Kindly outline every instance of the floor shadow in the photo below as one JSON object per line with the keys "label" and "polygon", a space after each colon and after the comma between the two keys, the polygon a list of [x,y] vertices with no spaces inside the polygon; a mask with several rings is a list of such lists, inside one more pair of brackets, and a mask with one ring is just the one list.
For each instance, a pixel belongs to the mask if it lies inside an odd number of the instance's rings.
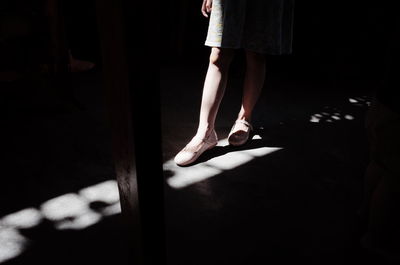
{"label": "floor shadow", "polygon": [[117,215],[103,219],[98,223],[85,229],[79,230],[58,230],[54,228],[54,223],[50,221],[44,221],[39,225],[30,229],[24,229],[19,232],[30,241],[29,247],[22,253],[13,259],[1,264],[8,265],[37,264],[49,265],[54,264],[66,265],[70,264],[118,264],[125,265],[133,262],[128,251],[128,241],[126,233],[128,229],[122,220],[121,215]]}
{"label": "floor shadow", "polygon": [[[267,147],[282,147],[279,151],[255,158],[232,169],[219,171],[219,174],[178,189],[166,185],[166,212],[168,260],[170,265],[197,264],[281,264],[303,261],[308,264],[346,264],[361,261],[365,264],[373,264],[380,260],[360,248],[358,239],[352,238],[358,224],[354,221],[363,193],[364,172],[368,159],[368,152],[364,124],[371,87],[357,87],[351,82],[341,87],[333,87],[323,83],[291,83],[284,80],[272,81],[257,108],[255,127],[261,139],[255,139],[240,148],[229,146],[218,146],[204,153],[192,166],[232,152]],[[188,111],[177,120],[174,116],[176,103],[172,97],[164,97],[165,112],[164,135],[167,156],[173,154],[196,127],[193,108],[181,98],[193,98],[184,85],[178,84],[197,80],[175,80],[169,72],[170,83],[164,82],[167,94],[175,93],[181,96],[180,100]],[[229,99],[222,103],[219,121],[221,134],[229,132],[231,116],[236,107],[232,102],[240,102],[240,83],[233,80],[226,95]],[[185,124],[180,138],[176,138],[176,128],[180,128],[181,124]],[[171,171],[165,172],[167,178],[175,173]]]}
{"label": "floor shadow", "polygon": [[[0,182],[0,237],[7,234],[8,226],[3,226],[2,217],[28,208],[40,211],[43,203],[66,194],[76,194],[81,190],[99,183],[115,179],[110,143],[109,129],[105,114],[103,96],[100,89],[101,73],[85,74],[73,75],[71,90],[83,105],[81,109],[62,99],[54,87],[48,87],[45,79],[30,79],[18,80],[12,83],[0,83],[2,89],[3,131],[2,151],[6,154]],[[55,223],[46,219],[36,226],[28,229],[14,229],[17,233],[15,238],[10,237],[6,242],[0,240],[0,252],[6,250],[2,244],[16,244],[16,250],[20,243],[18,233],[28,240],[27,248],[18,256],[4,263],[8,265],[31,264],[128,264],[127,255],[129,245],[125,240],[126,230],[120,215],[116,213],[102,219],[93,225],[81,230],[68,229],[60,230],[55,227]],[[106,209],[108,205],[100,201],[94,201],[86,206],[97,214]],[[64,220],[72,223],[77,220],[73,215]],[[66,208],[71,207],[67,202]]]}
{"label": "floor shadow", "polygon": [[29,207],[35,207],[52,198],[71,192],[76,192],[81,189],[100,182],[114,179],[114,172],[110,145],[109,128],[104,113],[104,103],[98,89],[100,85],[101,74],[72,76],[72,91],[86,107],[84,111],[69,103],[62,100],[56,92],[57,88],[48,87],[44,79],[30,79],[18,80],[4,86],[2,99],[5,117],[3,121],[3,152],[7,154],[4,160],[3,177],[0,181],[0,194],[1,199],[0,216]]}

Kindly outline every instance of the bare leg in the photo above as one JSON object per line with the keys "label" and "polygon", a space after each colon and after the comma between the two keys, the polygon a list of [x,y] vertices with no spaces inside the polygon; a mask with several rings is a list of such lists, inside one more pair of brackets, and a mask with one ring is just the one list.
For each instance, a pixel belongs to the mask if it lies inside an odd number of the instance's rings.
{"label": "bare leg", "polygon": [[258,100],[262,90],[264,84],[266,68],[265,55],[249,51],[246,51],[246,60],[247,64],[243,90],[243,95],[241,108],[237,118],[238,120],[242,120],[251,121],[252,114],[254,107]]}
{"label": "bare leg", "polygon": [[199,124],[196,135],[192,139],[175,157],[176,164],[181,165],[187,165],[193,162],[205,151],[213,147],[217,144],[217,136],[214,129],[216,116],[224,93],[227,81],[229,66],[234,54],[232,49],[228,49],[212,48],[209,65],[204,85],[200,113]]}
{"label": "bare leg", "polygon": [[253,110],[259,98],[262,89],[264,84],[266,67],[265,56],[261,54],[249,51],[246,51],[246,60],[247,64],[245,77],[243,91],[242,103],[241,108],[233,127],[229,135],[228,140],[231,145],[235,146],[239,146],[245,144],[248,140],[250,136],[250,132],[252,128],[250,124]]}
{"label": "bare leg", "polygon": [[202,138],[206,137],[214,128],[217,113],[224,94],[228,76],[229,67],[235,52],[231,49],[212,48],[209,65],[204,85],[202,99],[198,129],[196,135]]}

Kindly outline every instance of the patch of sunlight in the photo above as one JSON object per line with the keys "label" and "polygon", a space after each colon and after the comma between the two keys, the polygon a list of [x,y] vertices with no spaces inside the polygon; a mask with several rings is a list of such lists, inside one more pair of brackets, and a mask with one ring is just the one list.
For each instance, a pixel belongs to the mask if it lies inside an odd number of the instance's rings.
{"label": "patch of sunlight", "polygon": [[21,235],[18,230],[4,226],[0,225],[0,263],[2,263],[12,259],[18,256],[25,251],[29,243],[28,239]]}
{"label": "patch of sunlight", "polygon": [[87,200],[91,202],[95,201],[99,201],[104,202],[108,204],[112,204],[118,202],[119,200],[119,196],[118,187],[116,181],[111,180],[89,187],[85,188],[79,191],[78,194],[83,197]]}
{"label": "patch of sunlight", "polygon": [[57,229],[62,230],[68,229],[79,230],[86,228],[93,225],[97,223],[102,219],[102,215],[88,209],[85,212],[71,218],[67,218],[56,223],[55,226]]}
{"label": "patch of sunlight", "polygon": [[[220,156],[215,157],[205,162],[186,167],[180,167],[176,165],[172,159],[164,163],[163,168],[173,173],[173,176],[167,179],[167,184],[175,189],[180,189],[208,179],[217,175],[225,171],[234,169],[247,163],[258,157],[261,157],[282,149],[278,147],[262,147],[254,149],[233,151]],[[227,139],[219,140],[218,146],[226,146],[228,143]],[[253,139],[260,138],[257,134]]]}
{"label": "patch of sunlight", "polygon": [[[20,255],[27,249],[29,245],[35,243],[30,241],[20,233],[20,229],[29,229],[34,228],[38,225],[45,219],[53,222],[54,228],[60,230],[71,229],[75,230],[84,229],[97,223],[106,217],[121,213],[118,188],[116,181],[110,180],[83,189],[76,193],[68,193],[44,202],[38,209],[34,208],[27,208],[7,215],[0,218],[0,263],[3,263]],[[90,203],[99,201],[107,205],[97,211],[91,210]]]}
{"label": "patch of sunlight", "polygon": [[327,112],[322,112],[320,113],[312,114],[310,117],[309,121],[313,123],[326,122],[330,123],[343,120],[353,120],[354,118],[353,116],[348,114],[344,115],[341,114],[337,112],[330,114]]}
{"label": "patch of sunlight", "polygon": [[44,216],[48,219],[52,221],[56,221],[64,219],[70,217],[82,215],[86,213],[89,209],[87,201],[77,194],[73,193],[69,193],[55,198],[48,201],[42,204],[41,209]]}
{"label": "patch of sunlight", "polygon": [[121,206],[119,202],[117,202],[112,205],[108,206],[101,210],[101,214],[104,216],[110,216],[115,215],[121,213]]}
{"label": "patch of sunlight", "polygon": [[[314,123],[318,123],[320,120],[320,118],[315,114],[316,115],[312,115],[310,119],[310,122]],[[320,114],[319,116],[321,116]]]}
{"label": "patch of sunlight", "polygon": [[348,98],[348,101],[352,104],[358,106],[370,106],[370,102],[371,103],[367,96],[362,96],[358,97]]}
{"label": "patch of sunlight", "polygon": [[164,170],[168,170],[173,172],[175,174],[171,178],[167,179],[167,183],[172,187],[177,189],[186,187],[191,185],[195,183],[203,181],[211,177],[222,173],[221,169],[210,167],[205,164],[198,164],[193,166],[182,168],[178,167],[173,160],[171,160],[164,163]]}
{"label": "patch of sunlight", "polygon": [[[355,119],[356,118],[352,115],[343,113],[339,110],[337,108],[333,108],[328,106],[324,106],[322,111],[321,112],[310,115],[309,122],[313,123],[317,123],[324,122],[330,123],[347,120],[350,121]],[[369,101],[367,96],[361,96],[357,97],[352,97],[348,98],[349,103],[356,107],[363,107],[370,106],[371,102]]]}
{"label": "patch of sunlight", "polygon": [[355,104],[353,103],[358,103],[358,100],[353,98],[349,98],[349,102]]}
{"label": "patch of sunlight", "polygon": [[36,226],[42,221],[43,217],[42,213],[38,210],[34,208],[28,208],[8,215],[3,217],[0,221],[0,225],[4,225],[4,226],[22,229],[28,229]]}

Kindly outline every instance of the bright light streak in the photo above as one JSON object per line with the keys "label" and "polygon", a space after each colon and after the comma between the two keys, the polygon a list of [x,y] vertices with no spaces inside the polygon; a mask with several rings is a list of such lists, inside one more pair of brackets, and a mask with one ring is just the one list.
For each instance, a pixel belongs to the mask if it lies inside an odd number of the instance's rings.
{"label": "bright light streak", "polygon": [[[180,167],[175,164],[173,160],[170,160],[163,164],[164,170],[172,171],[173,176],[166,180],[167,182],[172,188],[179,189],[186,187],[213,177],[225,171],[233,169],[245,164],[258,157],[261,157],[282,149],[278,147],[262,147],[258,148],[246,150],[233,151],[217,157],[212,158],[205,162],[186,167]],[[223,146],[227,145],[227,139],[219,140],[218,146]]]}

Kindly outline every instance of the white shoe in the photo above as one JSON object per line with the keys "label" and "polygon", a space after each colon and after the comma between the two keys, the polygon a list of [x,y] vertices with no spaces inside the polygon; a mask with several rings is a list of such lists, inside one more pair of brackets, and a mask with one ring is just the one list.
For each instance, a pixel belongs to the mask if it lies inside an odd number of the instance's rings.
{"label": "white shoe", "polygon": [[[248,122],[244,120],[236,120],[229,134],[228,139],[229,144],[233,146],[240,146],[244,144],[248,141],[250,134],[250,133],[253,129],[252,125]],[[245,128],[244,130],[241,128]]]}
{"label": "white shoe", "polygon": [[189,144],[184,147],[175,157],[174,160],[177,165],[182,166],[188,165],[196,161],[201,154],[210,149],[216,146],[218,142],[217,134],[216,133],[214,129],[207,138],[201,139],[195,136],[189,143]]}

